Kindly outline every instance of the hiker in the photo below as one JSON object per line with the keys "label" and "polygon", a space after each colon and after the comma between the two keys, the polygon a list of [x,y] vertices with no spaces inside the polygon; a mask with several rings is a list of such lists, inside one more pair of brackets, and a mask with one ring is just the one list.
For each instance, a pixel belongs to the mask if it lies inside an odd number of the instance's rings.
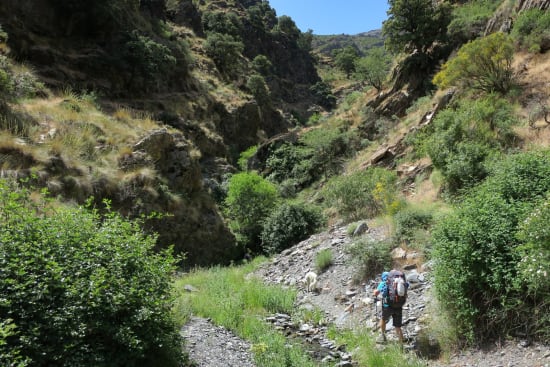
{"label": "hiker", "polygon": [[394,269],[389,272],[383,272],[381,278],[382,279],[374,293],[375,299],[380,295],[382,302],[382,314],[380,320],[380,326],[381,334],[377,339],[378,344],[386,342],[386,325],[391,315],[393,322],[393,326],[394,326],[400,343],[403,344],[402,319],[402,308],[406,300],[406,292],[409,285],[406,281],[405,275],[400,271]]}

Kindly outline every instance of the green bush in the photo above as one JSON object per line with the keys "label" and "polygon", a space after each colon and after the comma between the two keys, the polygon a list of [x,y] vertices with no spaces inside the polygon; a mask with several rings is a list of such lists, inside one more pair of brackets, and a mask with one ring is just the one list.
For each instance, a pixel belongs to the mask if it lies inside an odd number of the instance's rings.
{"label": "green bush", "polygon": [[485,37],[479,38],[467,43],[460,48],[456,56],[445,63],[437,74],[433,77],[433,83],[441,88],[446,88],[450,86],[464,86],[490,93],[495,92],[506,94],[515,86],[514,72],[512,64],[514,55],[514,48],[512,40],[510,36],[501,32],[497,32]]}
{"label": "green bush", "polygon": [[320,81],[310,87],[310,91],[315,95],[317,99],[316,103],[330,110],[336,106],[336,98],[333,94],[330,85],[324,81]]}
{"label": "green bush", "polygon": [[[491,176],[469,194],[453,213],[435,226],[434,231],[435,284],[439,300],[454,318],[458,333],[468,341],[482,341],[510,333],[514,330],[530,330],[532,335],[548,333],[548,317],[542,325],[534,321],[539,313],[548,314],[548,302],[542,305],[546,308],[541,308],[540,300],[529,293],[529,278],[521,275],[522,265],[519,256],[548,259],[548,247],[542,252],[539,245],[531,246],[529,238],[524,237],[526,229],[533,230],[530,224],[522,224],[526,218],[530,218],[527,223],[537,216],[536,204],[543,213],[545,206],[540,204],[550,192],[550,151],[512,155],[492,169]],[[518,234],[526,242],[522,247]]]}
{"label": "green bush", "polygon": [[202,22],[204,30],[208,33],[217,33],[230,35],[235,37],[239,37],[243,27],[242,23],[238,16],[233,12],[211,11],[205,11],[202,16]]}
{"label": "green bush", "polygon": [[537,9],[530,9],[520,13],[513,26],[512,35],[522,48],[526,49],[532,52],[542,52],[550,48],[550,12]]}
{"label": "green bush", "polygon": [[296,188],[302,188],[310,184],[321,177],[327,178],[338,172],[341,167],[341,158],[347,156],[351,150],[350,144],[350,134],[335,128],[326,128],[322,129],[313,129],[306,132],[300,137],[297,143],[284,143],[278,146],[270,152],[266,162],[266,167],[269,172],[269,179],[273,181],[281,183],[285,181],[290,180],[296,184]]}
{"label": "green bush", "polygon": [[204,45],[205,51],[212,59],[220,71],[220,72],[229,74],[238,69],[239,65],[238,65],[240,56],[244,49],[244,45],[241,41],[230,35],[226,34],[213,32],[208,34],[206,41]]}
{"label": "green bush", "polygon": [[395,173],[381,168],[369,168],[369,169],[355,172],[347,176],[337,176],[328,181],[322,191],[322,195],[326,201],[326,205],[336,208],[339,214],[347,220],[355,220],[375,217],[375,216],[385,212],[391,212],[400,205],[397,190],[397,177]]}
{"label": "green bush", "polygon": [[252,66],[256,72],[257,72],[264,76],[270,76],[273,72],[273,66],[270,60],[264,55],[257,55],[252,61]]}
{"label": "green bush", "polygon": [[314,180],[313,172],[313,164],[312,160],[313,152],[311,149],[300,144],[283,143],[271,152],[266,161],[266,168],[270,171],[269,178],[270,180],[281,183],[290,179],[295,180],[298,186],[304,186],[310,183]]}
{"label": "green bush", "polygon": [[239,158],[237,163],[239,168],[243,171],[247,171],[248,169],[248,160],[256,154],[258,147],[256,146],[251,146],[240,154]]}
{"label": "green bush", "polygon": [[454,8],[452,12],[452,19],[447,28],[447,31],[452,41],[457,44],[461,44],[479,37],[483,32],[488,21],[493,15],[501,0],[476,0],[474,1],[470,1]]}
{"label": "green bush", "polygon": [[381,90],[390,70],[392,58],[386,53],[382,47],[377,47],[370,50],[366,56],[355,61],[355,75],[359,80],[364,81],[369,85],[374,87],[379,91]]}
{"label": "green bush", "polygon": [[349,251],[352,256],[353,260],[358,266],[358,272],[352,277],[357,284],[369,279],[373,279],[378,275],[392,266],[391,250],[392,248],[391,244],[387,241],[374,241],[366,239],[360,239],[349,248]]}
{"label": "green bush", "polygon": [[318,252],[315,256],[315,267],[318,273],[321,273],[325,271],[333,262],[333,257],[331,249],[323,249]]}
{"label": "green bush", "polygon": [[159,254],[152,252],[157,237],[143,234],[138,223],[127,221],[115,214],[108,214],[102,218],[97,212],[76,208],[64,208],[50,209],[47,203],[29,199],[30,193],[0,180],[0,263],[2,267],[0,274],[0,318],[5,332],[6,320],[12,320],[7,326],[12,333],[0,345],[0,355],[4,360],[2,365],[15,366],[20,359],[28,360],[30,366],[60,365],[65,366],[179,366],[182,360],[181,339],[171,315],[171,275],[174,269],[174,260],[168,251]]}
{"label": "green bush", "polygon": [[513,113],[513,106],[506,100],[492,95],[475,101],[464,101],[455,109],[446,109],[438,114],[428,132],[424,132],[424,139],[420,144],[430,157],[435,167],[442,171],[446,186],[450,193],[455,193],[465,188],[471,187],[488,175],[485,160],[499,150],[505,151],[513,147],[514,137],[512,126],[518,123]]}
{"label": "green bush", "polygon": [[278,17],[278,22],[276,26],[273,30],[274,33],[278,35],[283,35],[291,39],[297,40],[301,33],[297,26],[292,18],[286,15],[281,15],[283,16]]}
{"label": "green bush", "polygon": [[248,78],[246,86],[247,88],[254,97],[259,107],[264,107],[270,105],[270,92],[268,87],[263,76],[258,74],[253,74]]}
{"label": "green bush", "polygon": [[254,172],[244,172],[233,175],[228,182],[228,191],[225,200],[225,212],[230,221],[229,226],[240,244],[250,248],[253,252],[260,253],[260,237],[264,220],[268,217],[275,208],[278,197],[277,188],[271,183]]}
{"label": "green bush", "polygon": [[394,243],[399,244],[403,242],[415,242],[417,230],[428,231],[433,223],[433,216],[431,212],[425,209],[421,209],[408,207],[395,214],[393,218],[395,224],[394,237]]}
{"label": "green bush", "polygon": [[322,216],[318,211],[300,204],[287,204],[285,203],[276,209],[265,221],[261,235],[262,242],[262,246],[265,252],[269,254],[277,253],[305,239],[321,226]]}
{"label": "green bush", "polygon": [[535,335],[542,340],[548,340],[550,336],[550,228],[550,194],[546,200],[542,200],[527,217],[525,221],[520,224],[517,236],[521,244],[515,249],[522,260],[517,264],[518,274],[516,288],[526,290],[526,295],[535,310],[539,310],[538,314],[528,313],[528,319],[525,325],[531,335]]}

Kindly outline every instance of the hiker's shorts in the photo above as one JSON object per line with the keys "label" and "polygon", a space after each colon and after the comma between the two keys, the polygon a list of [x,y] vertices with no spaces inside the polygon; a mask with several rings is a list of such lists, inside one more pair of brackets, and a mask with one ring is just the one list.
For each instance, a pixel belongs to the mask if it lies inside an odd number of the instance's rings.
{"label": "hiker's shorts", "polygon": [[401,327],[402,325],[402,308],[382,307],[382,317],[386,323],[387,321],[388,323],[390,316],[391,316],[393,320],[393,326],[396,327]]}

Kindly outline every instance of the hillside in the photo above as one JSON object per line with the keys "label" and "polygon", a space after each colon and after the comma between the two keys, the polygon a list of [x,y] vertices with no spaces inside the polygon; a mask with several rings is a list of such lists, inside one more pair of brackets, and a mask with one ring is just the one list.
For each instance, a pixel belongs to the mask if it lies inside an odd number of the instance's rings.
{"label": "hillside", "polygon": [[[113,208],[130,217],[155,212],[168,214],[162,221],[149,220],[149,226],[160,233],[159,246],[174,245],[177,252],[186,253],[190,265],[229,261],[243,255],[223,221],[215,196],[223,183],[224,176],[234,171],[238,154],[249,147],[287,130],[308,117],[307,106],[323,101],[323,96],[311,93],[310,87],[319,81],[307,44],[301,45],[301,34],[291,19],[280,24],[269,6],[261,1],[233,2],[208,1],[199,6],[189,0],[175,2],[141,1],[139,7],[120,2],[93,5],[82,2],[52,5],[46,0],[32,2],[4,1],[0,5],[0,24],[6,35],[2,48],[2,68],[15,80],[3,97],[3,176],[27,177],[34,171],[40,176],[33,183],[65,201],[81,203],[92,195],[97,206],[108,198]],[[125,10],[124,22],[117,21]]]}
{"label": "hillside", "polygon": [[314,51],[324,56],[331,56],[333,51],[343,49],[348,46],[354,47],[358,50],[360,55],[364,56],[368,50],[374,47],[379,47],[383,46],[384,42],[383,36],[381,30],[372,30],[372,31],[361,33],[354,35],[348,35],[344,34],[340,35],[314,35],[313,37],[312,46]]}

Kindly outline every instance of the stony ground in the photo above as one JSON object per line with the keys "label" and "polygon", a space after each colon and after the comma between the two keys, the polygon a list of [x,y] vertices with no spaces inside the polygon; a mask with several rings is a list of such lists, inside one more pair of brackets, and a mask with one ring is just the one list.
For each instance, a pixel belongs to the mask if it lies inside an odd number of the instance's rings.
{"label": "stony ground", "polygon": [[[375,279],[360,283],[356,281],[358,269],[348,249],[356,240],[376,241],[384,238],[388,234],[384,227],[370,228],[364,233],[352,236],[347,233],[346,227],[335,227],[330,231],[315,235],[280,254],[264,265],[253,275],[267,282],[298,288],[297,307],[308,310],[319,309],[324,312],[326,322],[342,327],[351,328],[364,326],[376,332],[376,315],[377,307],[372,298],[372,291],[377,284]],[[254,366],[248,344],[223,329],[212,325],[206,320],[195,318],[182,330],[191,359],[199,366],[219,367],[226,366]],[[444,361],[439,358],[425,359],[428,367],[550,367],[550,345],[531,344],[524,340],[510,340],[500,344],[495,344],[483,350],[467,350]],[[408,352],[430,356],[435,349],[420,341],[429,339],[421,337],[426,326],[423,322],[427,316],[431,285],[429,264],[422,264],[415,253],[403,251],[394,251],[395,259],[406,271],[411,286],[403,316],[404,324],[403,328]],[[292,332],[310,342],[319,360],[332,360],[339,366],[354,366],[353,357],[344,350],[335,351],[337,347],[324,337],[325,328],[305,322],[298,325],[286,321],[288,315],[274,315],[268,321],[276,323],[278,327],[293,328]],[[327,270],[319,274],[316,292],[307,292],[302,281],[305,274],[311,270],[315,271],[315,257],[318,252],[329,248],[332,253],[333,263]],[[396,340],[390,323],[388,330],[389,340]]]}

